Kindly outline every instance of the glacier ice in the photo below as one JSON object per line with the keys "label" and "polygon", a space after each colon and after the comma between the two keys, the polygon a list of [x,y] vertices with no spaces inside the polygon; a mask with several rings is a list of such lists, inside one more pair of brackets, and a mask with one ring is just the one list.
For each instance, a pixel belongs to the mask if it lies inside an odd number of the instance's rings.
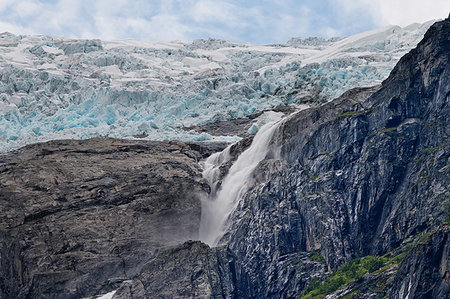
{"label": "glacier ice", "polygon": [[[187,127],[241,117],[285,104],[319,103],[329,101],[350,88],[377,84],[386,78],[398,59],[417,44],[432,22],[404,27],[391,26],[345,38],[323,39],[319,38],[291,39],[287,44],[273,45],[259,45],[210,39],[190,42],[153,42],[130,40],[103,41],[97,40],[71,40],[50,36],[18,36],[6,33],[0,34],[0,153],[31,143],[55,139],[77,138],[81,139],[98,136],[125,138],[137,137],[155,140],[208,140],[237,141],[237,136],[218,136],[182,130]],[[256,124],[250,133],[255,133],[264,124]]]}

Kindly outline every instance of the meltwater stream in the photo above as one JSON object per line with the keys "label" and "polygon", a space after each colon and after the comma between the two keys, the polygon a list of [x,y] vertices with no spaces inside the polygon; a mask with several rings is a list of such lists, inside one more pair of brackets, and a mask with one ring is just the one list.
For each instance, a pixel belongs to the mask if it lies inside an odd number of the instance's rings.
{"label": "meltwater stream", "polygon": [[226,232],[228,228],[227,222],[228,218],[238,205],[239,201],[248,189],[248,181],[254,170],[257,166],[267,155],[271,149],[270,142],[274,133],[281,123],[281,120],[270,122],[261,127],[257,134],[256,134],[250,147],[243,152],[233,164],[224,178],[219,188],[217,186],[220,175],[220,166],[227,162],[231,159],[230,150],[230,146],[223,151],[212,155],[204,162],[204,167],[203,176],[209,183],[211,187],[211,193],[210,198],[202,201],[202,211],[199,235],[201,240],[211,246],[217,246],[221,238]]}

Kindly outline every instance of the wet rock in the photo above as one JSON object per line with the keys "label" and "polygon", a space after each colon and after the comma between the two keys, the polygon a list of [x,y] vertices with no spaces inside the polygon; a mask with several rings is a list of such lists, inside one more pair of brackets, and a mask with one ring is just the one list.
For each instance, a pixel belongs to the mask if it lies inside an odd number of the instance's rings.
{"label": "wet rock", "polygon": [[259,117],[265,112],[269,112],[269,111],[282,113],[285,115],[292,113],[297,110],[297,106],[287,105],[282,106],[278,106],[272,109],[252,114],[248,116],[224,121],[219,121],[208,124],[189,127],[182,128],[183,130],[188,131],[192,130],[200,133],[204,132],[214,136],[231,136],[235,135],[244,138],[250,137],[255,134],[250,134],[249,130]]}
{"label": "wet rock", "polygon": [[448,226],[424,235],[418,245],[409,252],[397,273],[392,283],[392,289],[390,289],[391,297],[397,299],[409,297],[410,298],[448,298],[450,291],[450,263],[449,259],[450,253],[450,228]]}
{"label": "wet rock", "polygon": [[160,251],[155,257],[151,259],[144,265],[140,274],[131,282],[124,282],[114,296],[113,299],[126,298],[230,298],[235,296],[233,282],[234,276],[232,259],[223,248],[217,248],[211,249],[206,245],[198,241],[190,241],[181,245]]}

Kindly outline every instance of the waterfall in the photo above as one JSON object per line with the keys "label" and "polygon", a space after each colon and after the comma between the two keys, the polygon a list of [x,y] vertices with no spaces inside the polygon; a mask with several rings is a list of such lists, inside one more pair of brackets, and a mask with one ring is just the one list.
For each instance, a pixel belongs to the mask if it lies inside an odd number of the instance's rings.
{"label": "waterfall", "polygon": [[281,120],[270,122],[261,127],[255,136],[250,147],[243,152],[233,164],[224,178],[221,185],[217,188],[221,165],[228,162],[231,158],[230,151],[230,147],[228,147],[222,152],[211,155],[204,163],[204,167],[203,176],[209,183],[211,187],[211,194],[209,198],[202,200],[202,211],[200,229],[199,234],[200,240],[212,246],[217,246],[221,238],[226,232],[228,228],[227,222],[228,218],[236,208],[241,198],[248,189],[248,182],[254,170],[257,166],[267,155],[271,151],[270,142],[274,133],[281,123]]}

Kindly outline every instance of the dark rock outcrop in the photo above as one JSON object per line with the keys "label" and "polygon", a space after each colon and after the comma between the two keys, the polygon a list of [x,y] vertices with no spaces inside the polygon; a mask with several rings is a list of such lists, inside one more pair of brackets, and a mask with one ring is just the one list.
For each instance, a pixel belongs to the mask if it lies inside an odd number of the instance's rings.
{"label": "dark rock outcrop", "polygon": [[225,250],[218,248],[211,249],[206,245],[198,241],[190,241],[178,246],[162,251],[144,265],[141,272],[134,280],[124,283],[114,297],[126,299],[131,298],[228,298],[235,294],[233,289],[234,283],[233,258],[227,254]]}
{"label": "dark rock outcrop", "polygon": [[[348,260],[359,255],[382,255],[400,246],[403,240],[418,233],[433,229],[445,221],[444,204],[450,197],[448,186],[450,179],[449,157],[450,153],[449,95],[450,91],[450,19],[432,26],[416,49],[403,57],[379,90],[362,102],[348,94],[320,108],[302,111],[291,117],[280,127],[273,143],[281,145],[281,160],[265,160],[256,171],[254,188],[246,194],[232,217],[232,227],[227,237],[228,246],[238,259],[237,264],[253,279],[251,284],[239,283],[255,297],[288,297],[286,288],[278,288],[274,292],[270,286],[271,268],[279,262],[279,257],[305,251],[318,251],[325,258],[330,270],[334,270]],[[416,277],[410,283],[428,289],[427,281]],[[410,293],[410,297],[421,297],[420,293]],[[412,266],[410,272],[420,271]],[[441,283],[448,285],[448,278]]]}
{"label": "dark rock outcrop", "polygon": [[224,121],[218,121],[213,123],[182,128],[187,131],[193,130],[197,132],[201,133],[205,132],[214,136],[231,136],[235,135],[240,137],[247,138],[252,135],[248,133],[248,131],[257,118],[261,116],[265,112],[271,111],[274,112],[279,112],[287,115],[294,112],[297,108],[291,105],[287,105],[283,106],[278,106],[272,109],[256,113],[245,117]]}
{"label": "dark rock outcrop", "polygon": [[429,232],[419,243],[416,247],[411,250],[405,258],[392,283],[389,292],[391,298],[399,299],[409,296],[409,298],[448,298],[450,293],[450,264],[449,260],[450,254],[450,232],[448,226],[445,229]]}
{"label": "dark rock outcrop", "polygon": [[165,143],[161,142],[123,141],[111,139],[93,139],[84,141],[56,141],[28,146],[18,151],[0,156],[0,298],[75,298],[102,293],[115,288],[123,281],[134,277],[153,255],[156,249],[197,238],[201,212],[199,196],[208,192],[208,187],[201,177],[201,171],[195,159],[196,153],[184,144],[177,142]]}

